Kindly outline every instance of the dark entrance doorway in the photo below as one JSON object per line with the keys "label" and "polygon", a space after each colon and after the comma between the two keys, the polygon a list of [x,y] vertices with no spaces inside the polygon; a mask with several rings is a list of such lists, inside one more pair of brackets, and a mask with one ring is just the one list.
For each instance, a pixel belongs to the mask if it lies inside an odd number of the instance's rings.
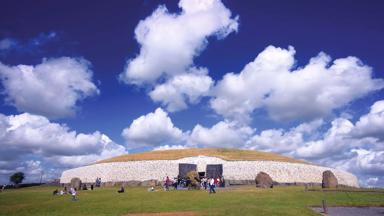
{"label": "dark entrance doorway", "polygon": [[195,164],[190,164],[183,163],[179,164],[179,175],[181,178],[185,178],[188,172],[192,171],[196,171],[197,169],[197,165]]}
{"label": "dark entrance doorway", "polygon": [[204,177],[205,177],[205,172],[198,172],[200,180],[201,179]]}
{"label": "dark entrance doorway", "polygon": [[206,168],[206,176],[209,178],[214,178],[221,177],[223,172],[223,168],[222,164],[208,164]]}

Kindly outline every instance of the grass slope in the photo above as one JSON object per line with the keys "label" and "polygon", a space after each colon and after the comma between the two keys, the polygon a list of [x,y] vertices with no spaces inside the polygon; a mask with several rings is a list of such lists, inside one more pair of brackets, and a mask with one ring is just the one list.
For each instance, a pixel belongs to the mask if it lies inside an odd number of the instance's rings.
{"label": "grass slope", "polygon": [[180,159],[185,157],[200,156],[198,155],[217,157],[222,159],[231,161],[242,160],[247,160],[254,161],[258,160],[273,161],[289,162],[294,163],[307,163],[307,162],[295,159],[272,153],[249,150],[232,149],[216,148],[193,148],[189,149],[171,150],[157,151],[145,152],[143,153],[129,154],[116,157],[96,162],[98,163],[121,162],[129,161],[148,160],[171,160]]}
{"label": "grass slope", "polygon": [[205,191],[165,191],[147,192],[145,188],[126,188],[126,193],[122,194],[116,194],[117,188],[98,188],[93,191],[79,191],[79,201],[72,202],[69,195],[59,196],[52,196],[51,192],[56,188],[40,186],[29,188],[10,190],[0,193],[0,215],[5,215],[9,216],[18,215],[35,215],[72,216],[81,215],[85,216],[90,215],[96,216],[103,215],[113,215],[117,216],[124,215],[131,213],[152,212],[192,212],[198,215],[239,215],[243,216],[250,215],[318,215],[306,207],[321,204],[322,199],[326,199],[329,205],[337,205],[350,206],[354,205],[365,206],[384,206],[384,193],[371,193],[367,192],[351,193],[347,193],[343,192],[337,193],[304,192],[304,187],[276,187],[272,189],[259,189],[251,186],[222,190],[218,190],[217,194],[210,195]]}

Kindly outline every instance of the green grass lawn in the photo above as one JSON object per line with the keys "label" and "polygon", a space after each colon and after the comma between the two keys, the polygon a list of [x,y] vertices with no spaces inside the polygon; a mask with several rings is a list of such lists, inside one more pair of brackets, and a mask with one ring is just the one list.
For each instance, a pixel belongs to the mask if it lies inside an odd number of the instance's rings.
{"label": "green grass lawn", "polygon": [[304,187],[276,187],[272,189],[258,189],[251,186],[239,187],[231,189],[220,190],[215,194],[211,195],[204,191],[165,191],[159,190],[155,192],[147,192],[146,188],[139,187],[135,188],[126,188],[126,192],[120,195],[116,192],[118,188],[98,188],[93,191],[80,191],[78,194],[78,201],[73,202],[69,195],[59,196],[53,196],[52,191],[56,188],[41,186],[21,189],[7,190],[0,194],[0,215],[63,215],[67,216],[71,215],[122,215],[130,213],[151,212],[174,212],[189,211],[196,212],[196,215],[235,215],[239,216],[252,215],[317,215],[306,207],[316,205],[320,205],[322,200],[326,198],[328,205],[335,205],[384,206],[384,193],[356,192],[304,192]]}

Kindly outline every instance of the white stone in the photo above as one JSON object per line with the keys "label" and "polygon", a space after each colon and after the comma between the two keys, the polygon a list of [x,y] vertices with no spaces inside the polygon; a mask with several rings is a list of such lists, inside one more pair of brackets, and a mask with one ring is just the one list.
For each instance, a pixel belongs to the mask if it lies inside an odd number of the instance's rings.
{"label": "white stone", "polygon": [[305,183],[322,183],[322,173],[326,170],[331,170],[337,178],[339,184],[356,187],[359,187],[357,177],[348,172],[320,166],[306,164],[271,161],[227,161],[216,157],[198,156],[196,157],[188,157],[176,160],[164,160],[132,161],[122,162],[102,163],[85,166],[64,171],[60,179],[60,183],[69,183],[72,178],[76,177],[80,178],[82,182],[89,183],[94,183],[97,177],[101,178],[103,182],[118,182],[135,180],[140,181],[155,179],[161,181],[167,176],[176,177],[179,171],[179,163],[187,163],[196,164],[198,172],[205,172],[207,164],[223,164],[223,176],[229,180],[254,180],[257,174],[261,171],[268,173],[274,181],[281,183],[292,183],[296,182]]}

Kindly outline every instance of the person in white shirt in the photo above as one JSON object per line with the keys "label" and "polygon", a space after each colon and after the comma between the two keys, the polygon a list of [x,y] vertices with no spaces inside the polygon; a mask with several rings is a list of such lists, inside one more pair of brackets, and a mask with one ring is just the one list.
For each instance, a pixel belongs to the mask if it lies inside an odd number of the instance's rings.
{"label": "person in white shirt", "polygon": [[209,194],[210,193],[216,193],[215,190],[215,185],[214,178],[210,178],[209,184],[210,190]]}
{"label": "person in white shirt", "polygon": [[76,190],[72,187],[70,189],[70,193],[72,197],[72,201],[76,201],[77,200],[76,195],[77,194]]}

